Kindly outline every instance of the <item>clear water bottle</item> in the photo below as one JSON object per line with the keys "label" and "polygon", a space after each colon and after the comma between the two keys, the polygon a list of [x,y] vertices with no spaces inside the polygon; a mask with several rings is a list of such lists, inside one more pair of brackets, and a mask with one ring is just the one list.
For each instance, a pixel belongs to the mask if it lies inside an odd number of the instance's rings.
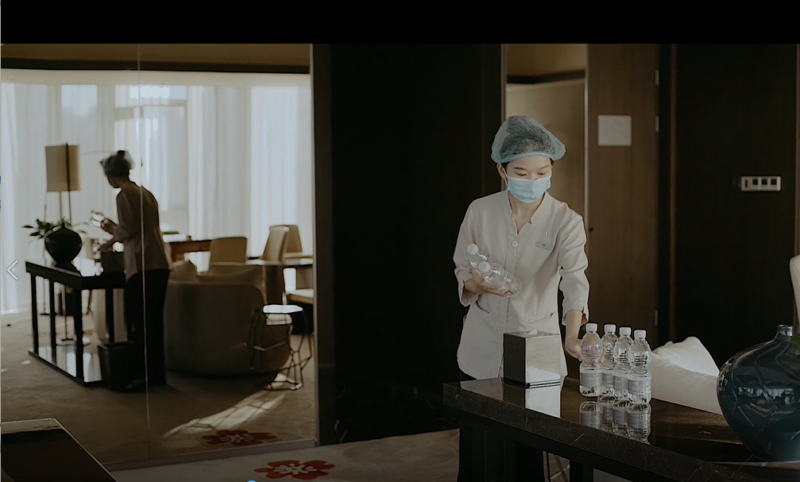
{"label": "clear water bottle", "polygon": [[521,285],[518,279],[509,273],[501,266],[497,263],[491,263],[483,260],[478,266],[479,270],[488,284],[508,289],[511,296],[518,295]]}
{"label": "clear water bottle", "polygon": [[491,260],[488,254],[483,251],[475,244],[471,244],[467,247],[467,251],[469,255],[469,259],[470,265],[474,268],[478,268],[481,262],[490,262]]}
{"label": "clear water bottle", "polygon": [[601,368],[603,375],[603,383],[599,400],[600,403],[612,404],[614,400],[614,369],[615,365],[614,358],[614,348],[618,339],[616,335],[616,324],[606,324],[604,327],[604,335],[601,341],[603,346],[603,355],[601,359]]}
{"label": "clear water bottle", "polygon": [[646,330],[636,330],[634,333],[635,340],[631,346],[628,356],[630,364],[630,370],[628,376],[628,388],[629,398],[633,405],[649,403],[651,399],[651,380],[652,376],[649,367],[651,355],[651,350],[646,338]]}
{"label": "clear water bottle", "polygon": [[628,353],[631,347],[633,341],[630,336],[631,332],[631,327],[620,327],[620,336],[614,347],[614,395],[616,400],[625,399],[626,401],[629,397],[628,390],[628,378],[630,367]]}
{"label": "clear water bottle", "polygon": [[583,337],[581,343],[581,353],[583,360],[580,365],[580,390],[581,394],[587,397],[598,397],[602,388],[603,373],[600,364],[600,360],[602,356],[602,343],[600,338],[597,333],[597,323],[586,323],[586,333]]}
{"label": "clear water bottle", "polygon": [[513,297],[517,295],[521,289],[521,284],[519,280],[514,276],[507,272],[506,271],[504,282],[509,291],[510,295]]}
{"label": "clear water bottle", "polygon": [[585,402],[580,405],[579,410],[580,424],[600,430],[602,429],[602,419],[603,407],[596,402]]}

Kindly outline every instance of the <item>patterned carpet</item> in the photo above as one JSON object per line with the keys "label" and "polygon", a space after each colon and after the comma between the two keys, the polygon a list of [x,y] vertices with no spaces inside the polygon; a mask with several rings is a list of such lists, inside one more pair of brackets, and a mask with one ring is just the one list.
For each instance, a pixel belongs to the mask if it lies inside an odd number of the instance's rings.
{"label": "patterned carpet", "polygon": [[[168,385],[154,388],[148,393],[116,393],[101,387],[86,388],[29,355],[27,350],[32,344],[31,326],[27,319],[19,322],[2,324],[2,419],[6,421],[55,418],[91,453],[103,464],[130,463],[146,460],[266,446],[307,443],[311,447],[316,436],[315,384],[313,364],[309,364],[304,371],[305,384],[300,390],[272,392],[260,390],[253,379],[208,379],[167,372]],[[44,344],[49,342],[49,335],[46,331],[40,334]]]}
{"label": "patterned carpet", "polygon": [[[173,482],[177,480],[190,480],[194,482],[238,482],[280,480],[314,480],[319,479],[332,482],[420,482],[427,481],[434,482],[455,481],[457,476],[458,456],[458,430],[439,432],[299,450],[142,469],[113,473],[114,477],[120,482]],[[250,440],[248,434],[230,434],[222,436],[246,442]]]}

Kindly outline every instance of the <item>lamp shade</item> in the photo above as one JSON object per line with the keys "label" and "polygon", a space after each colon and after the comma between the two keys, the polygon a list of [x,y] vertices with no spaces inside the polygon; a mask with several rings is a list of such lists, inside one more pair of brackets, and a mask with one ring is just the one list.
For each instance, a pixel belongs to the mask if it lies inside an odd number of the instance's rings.
{"label": "lamp shade", "polygon": [[67,192],[80,190],[80,177],[79,173],[80,157],[80,150],[78,145],[64,145],[46,146],[46,160],[47,192]]}

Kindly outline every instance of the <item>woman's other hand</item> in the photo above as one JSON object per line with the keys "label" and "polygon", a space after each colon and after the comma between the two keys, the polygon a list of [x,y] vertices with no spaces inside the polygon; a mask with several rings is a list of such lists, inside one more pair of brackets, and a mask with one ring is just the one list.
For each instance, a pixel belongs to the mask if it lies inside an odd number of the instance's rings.
{"label": "woman's other hand", "polygon": [[108,219],[104,219],[101,223],[101,229],[107,233],[112,234],[112,236],[117,225],[112,221]]}
{"label": "woman's other hand", "polygon": [[564,348],[566,353],[580,361],[582,361],[581,346],[581,339],[577,337],[569,337],[565,339]]}
{"label": "woman's other hand", "polygon": [[112,251],[116,241],[112,239],[102,244],[99,249],[100,251],[105,252]]}
{"label": "woman's other hand", "polygon": [[472,270],[472,278],[465,283],[465,288],[469,291],[477,295],[490,294],[505,297],[511,295],[508,289],[491,285],[484,279],[480,271],[474,268]]}

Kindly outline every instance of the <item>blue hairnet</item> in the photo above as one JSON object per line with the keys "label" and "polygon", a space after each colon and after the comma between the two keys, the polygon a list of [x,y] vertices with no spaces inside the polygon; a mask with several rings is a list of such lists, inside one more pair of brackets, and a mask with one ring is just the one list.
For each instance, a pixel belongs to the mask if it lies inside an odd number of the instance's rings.
{"label": "blue hairnet", "polygon": [[129,153],[123,150],[122,150],[100,162],[105,174],[110,175],[118,175],[123,176],[128,175],[133,166],[133,163]]}
{"label": "blue hairnet", "polygon": [[498,130],[492,146],[492,159],[499,164],[504,164],[528,157],[539,156],[547,157],[554,161],[563,157],[566,151],[564,144],[555,136],[536,121],[526,116],[512,116],[507,119]]}

